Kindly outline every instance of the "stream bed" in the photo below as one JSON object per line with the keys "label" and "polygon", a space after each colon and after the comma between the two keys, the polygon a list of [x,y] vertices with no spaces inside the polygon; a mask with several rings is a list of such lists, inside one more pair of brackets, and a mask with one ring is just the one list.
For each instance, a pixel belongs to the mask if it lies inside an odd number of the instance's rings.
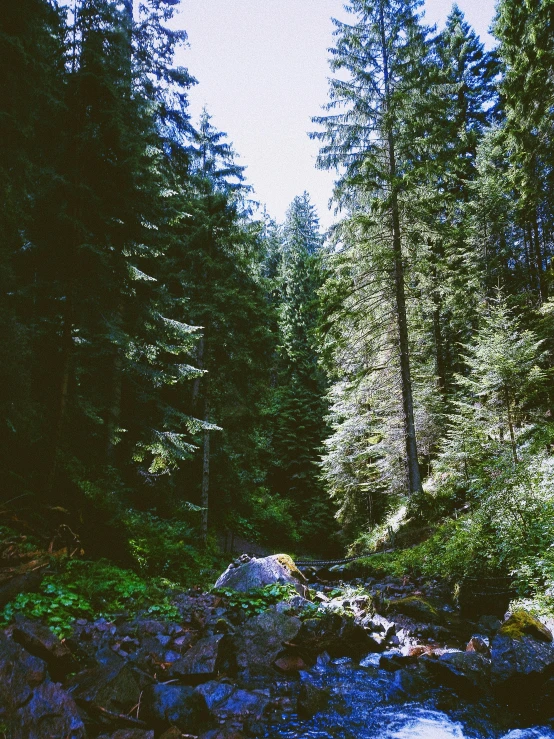
{"label": "stream bed", "polygon": [[[285,716],[265,734],[266,739],[554,739],[554,730],[544,726],[525,726],[514,713],[491,697],[471,701],[461,699],[453,692],[427,684],[420,675],[406,671],[389,672],[370,662],[377,662],[378,655],[371,655],[359,665],[351,660],[343,658],[302,674],[301,678],[321,689],[327,689],[330,694],[329,707],[307,720],[300,720],[297,715]],[[415,698],[409,694],[421,691]]]}

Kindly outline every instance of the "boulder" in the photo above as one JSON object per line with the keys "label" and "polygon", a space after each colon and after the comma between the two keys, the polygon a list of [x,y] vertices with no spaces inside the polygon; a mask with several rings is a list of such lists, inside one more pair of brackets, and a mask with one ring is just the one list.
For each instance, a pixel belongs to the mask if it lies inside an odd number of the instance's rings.
{"label": "boulder", "polygon": [[433,623],[439,623],[442,619],[440,612],[427,600],[419,596],[414,595],[395,600],[389,602],[389,610],[394,613],[399,613],[410,617],[417,621]]}
{"label": "boulder", "polygon": [[18,643],[29,653],[43,660],[47,663],[52,678],[56,680],[62,680],[66,674],[77,666],[70,650],[52,631],[39,622],[28,620],[21,620],[16,623],[12,633],[14,641]]}
{"label": "boulder", "polygon": [[196,688],[195,692],[202,696],[212,714],[216,716],[219,721],[223,721],[243,719],[247,717],[257,719],[261,718],[270,700],[268,695],[260,691],[249,691],[240,689],[230,683],[215,681],[211,681]]}
{"label": "boulder", "polygon": [[67,689],[78,703],[88,708],[103,709],[117,714],[128,712],[139,703],[141,692],[143,688],[151,679],[128,664],[122,662],[116,666],[101,666],[85,670],[73,676],[67,683]]}
{"label": "boulder", "polygon": [[483,655],[475,652],[448,652],[441,655],[436,659],[426,657],[422,658],[430,671],[442,684],[452,688],[462,694],[470,696],[480,695],[490,688],[490,663]]}
{"label": "boulder", "polygon": [[236,661],[233,641],[229,635],[223,634],[215,634],[199,640],[184,656],[171,664],[167,672],[168,676],[172,678],[178,678],[190,684],[197,684],[211,679],[223,672],[232,673],[236,672]]}
{"label": "boulder", "polygon": [[184,733],[198,733],[198,728],[207,728],[206,724],[209,717],[209,712],[204,697],[190,686],[173,684],[152,684],[144,690],[141,701],[141,718],[149,724],[160,730],[168,729],[173,725]]}
{"label": "boulder", "polygon": [[248,669],[252,672],[264,671],[271,668],[271,666],[283,650],[284,643],[294,640],[298,634],[302,625],[300,619],[269,610],[248,620],[236,636],[237,664],[240,669]]}
{"label": "boulder", "polygon": [[0,631],[0,720],[6,718],[14,711],[28,702],[35,688],[44,682],[47,678],[47,666],[44,661],[31,655],[6,636],[4,632]]}
{"label": "boulder", "polygon": [[17,713],[8,724],[13,730],[12,736],[22,739],[42,739],[58,737],[65,739],[85,739],[86,734],[84,725],[73,698],[57,684],[46,681],[34,690],[30,700]]}
{"label": "boulder", "polygon": [[486,657],[490,657],[490,647],[488,638],[484,638],[478,635],[476,635],[471,638],[466,647],[466,652],[474,652],[482,654],[486,656]]}
{"label": "boulder", "polygon": [[491,642],[491,673],[493,684],[509,701],[522,707],[526,707],[535,702],[548,678],[554,675],[554,646],[550,640],[552,635],[535,619],[524,611],[518,611],[507,619]]}
{"label": "boulder", "polygon": [[252,558],[247,561],[232,563],[220,577],[215,584],[215,588],[228,588],[236,591],[245,592],[277,583],[282,584],[292,584],[301,596],[306,597],[308,593],[307,580],[294,563],[290,556],[282,554],[261,558]]}

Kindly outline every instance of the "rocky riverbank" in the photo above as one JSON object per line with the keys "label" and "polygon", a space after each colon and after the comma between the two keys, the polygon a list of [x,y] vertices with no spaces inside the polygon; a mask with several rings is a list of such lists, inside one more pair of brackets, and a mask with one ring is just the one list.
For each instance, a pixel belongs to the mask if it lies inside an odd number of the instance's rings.
{"label": "rocky riverbank", "polygon": [[[547,727],[554,721],[554,645],[549,627],[521,610],[502,620],[485,613],[474,620],[460,618],[444,585],[391,578],[356,580],[347,584],[331,581],[332,572],[311,573],[309,584],[285,555],[252,560],[242,557],[223,574],[212,594],[193,590],[175,596],[173,603],[180,617],[170,621],[145,616],[76,621],[72,634],[61,643],[43,624],[21,618],[0,635],[0,722],[6,739],[79,739],[95,737],[106,739],[176,739],[183,736],[207,739],[237,739],[247,737],[405,736],[401,733],[387,733],[399,721],[398,706],[409,707],[408,720],[433,721],[438,714],[460,729],[427,736],[529,737],[554,736]],[[284,600],[268,605],[254,592],[238,598],[233,594],[271,585],[281,586]],[[545,727],[538,734],[526,728],[539,723]],[[406,736],[426,736],[424,731]]]}

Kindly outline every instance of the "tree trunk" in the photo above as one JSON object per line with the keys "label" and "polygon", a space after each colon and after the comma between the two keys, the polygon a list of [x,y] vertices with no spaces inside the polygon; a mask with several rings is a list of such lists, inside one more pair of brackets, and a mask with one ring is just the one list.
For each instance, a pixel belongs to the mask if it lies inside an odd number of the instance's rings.
{"label": "tree trunk", "polygon": [[[394,135],[391,120],[386,120],[390,182],[391,186],[391,206],[395,285],[395,296],[400,358],[400,369],[407,463],[409,490],[411,494],[420,492],[422,488],[418,459],[410,365],[403,261],[399,207]],[[386,115],[390,113],[390,102],[391,98],[388,63],[388,49],[384,22],[383,7],[381,3],[380,10],[381,41],[382,46]]]}
{"label": "tree trunk", "polygon": [[62,364],[60,376],[58,400],[52,438],[52,447],[50,464],[46,479],[46,487],[50,494],[53,490],[56,475],[61,444],[67,409],[69,390],[72,345],[72,314],[71,301],[68,296],[66,310],[63,321],[61,349],[62,353]]}
{"label": "tree trunk", "polygon": [[[210,432],[204,429],[203,436],[203,465],[202,476],[201,499],[202,514],[201,515],[201,525],[202,539],[205,545],[207,541],[208,526],[209,491],[210,473]],[[208,423],[210,413],[209,400],[206,398],[204,420]]]}

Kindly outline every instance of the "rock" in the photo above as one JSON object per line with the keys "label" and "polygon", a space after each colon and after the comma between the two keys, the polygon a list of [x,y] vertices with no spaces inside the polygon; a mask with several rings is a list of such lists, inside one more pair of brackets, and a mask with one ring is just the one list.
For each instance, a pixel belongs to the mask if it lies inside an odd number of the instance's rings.
{"label": "rock", "polygon": [[269,696],[259,691],[250,691],[239,689],[235,689],[228,698],[213,708],[214,713],[221,719],[244,719],[248,717],[255,719],[260,719],[264,713],[270,701]]}
{"label": "rock", "polygon": [[480,695],[490,687],[490,664],[484,656],[475,652],[448,652],[435,659],[423,658],[429,670],[443,684],[454,689],[463,694],[472,695]]}
{"label": "rock", "polygon": [[413,595],[395,600],[389,603],[389,610],[394,613],[400,613],[410,617],[418,621],[436,623],[442,620],[440,612],[430,603],[420,596]]}
{"label": "rock", "polygon": [[22,648],[6,636],[4,632],[0,631],[0,719],[4,719],[17,709],[25,704],[30,698],[35,688],[44,682],[47,678],[47,666],[44,661],[29,654]]}
{"label": "rock", "polygon": [[30,700],[24,707],[19,710],[10,723],[13,731],[12,736],[21,739],[44,739],[48,738],[79,739],[85,739],[86,734],[84,725],[74,701],[58,684],[45,682],[34,690]]}
{"label": "rock", "polygon": [[118,666],[101,666],[80,672],[68,680],[67,689],[77,702],[86,706],[96,706],[115,713],[126,713],[138,704],[142,689],[152,679],[122,661]]}
{"label": "rock", "polygon": [[155,684],[149,686],[144,690],[141,701],[141,718],[149,724],[160,730],[175,726],[184,733],[197,733],[198,728],[208,728],[206,724],[209,718],[209,711],[204,697],[190,686],[171,684]]}
{"label": "rock", "polygon": [[282,652],[284,643],[294,640],[299,633],[302,623],[298,618],[288,616],[272,611],[267,611],[248,620],[236,637],[237,659],[237,664],[240,669],[248,669],[254,672],[268,669]]}
{"label": "rock", "polygon": [[548,634],[538,627],[535,619],[524,617],[518,613],[511,616],[503,625],[491,644],[491,673],[493,684],[510,702],[524,708],[537,702],[548,678],[554,674],[554,646],[548,639]]}
{"label": "rock", "polygon": [[466,647],[466,652],[474,652],[482,654],[485,656],[490,657],[490,649],[489,640],[478,635],[471,638]]}
{"label": "rock", "polygon": [[405,655],[399,652],[392,652],[381,655],[379,661],[379,667],[390,672],[394,672],[403,668],[409,665],[415,664],[417,661],[417,656],[413,656]]}
{"label": "rock", "polygon": [[13,629],[13,639],[32,655],[41,659],[47,663],[51,676],[56,680],[62,680],[68,672],[76,667],[71,651],[51,630],[37,621],[22,620],[17,622]]}
{"label": "rock", "polygon": [[501,626],[498,633],[505,636],[515,639],[520,639],[525,635],[529,635],[539,640],[549,643],[553,642],[553,636],[551,631],[547,628],[536,618],[523,609],[519,609],[512,613],[506,621]]}
{"label": "rock", "polygon": [[321,688],[308,681],[306,681],[301,684],[297,702],[297,711],[300,718],[304,720],[312,718],[315,714],[325,710],[329,704],[330,696],[330,690]]}
{"label": "rock", "polygon": [[236,591],[245,592],[277,583],[282,584],[292,584],[300,595],[304,597],[308,596],[307,580],[288,555],[280,554],[258,559],[254,558],[244,563],[237,564],[233,563],[227,569],[219,578],[215,584],[215,588],[228,588]]}
{"label": "rock", "polygon": [[234,673],[236,669],[236,662],[233,642],[230,636],[223,634],[215,634],[199,640],[184,656],[171,664],[167,672],[168,676],[172,678],[177,677],[190,684],[196,684],[213,678],[223,672]]}
{"label": "rock", "polygon": [[269,702],[269,697],[264,692],[243,690],[232,684],[216,681],[211,681],[196,688],[195,692],[201,695],[210,711],[220,720],[235,719],[241,719],[248,717],[260,718],[264,712]]}
{"label": "rock", "polygon": [[209,710],[211,711],[218,705],[222,703],[229,698],[232,693],[236,690],[236,686],[229,683],[217,681],[210,681],[198,686],[195,690],[195,692],[203,696],[204,699]]}
{"label": "rock", "polygon": [[309,666],[300,655],[285,655],[274,661],[274,666],[283,673],[295,673],[308,670]]}
{"label": "rock", "polygon": [[496,616],[492,615],[484,615],[479,618],[477,623],[481,632],[489,636],[497,632],[501,626],[501,622]]}

